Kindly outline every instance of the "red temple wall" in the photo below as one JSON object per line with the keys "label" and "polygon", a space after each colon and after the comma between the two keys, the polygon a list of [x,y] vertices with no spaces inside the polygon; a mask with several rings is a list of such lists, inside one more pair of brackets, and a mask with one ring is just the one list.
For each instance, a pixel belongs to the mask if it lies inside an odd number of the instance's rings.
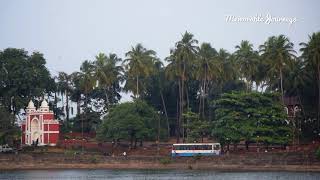
{"label": "red temple wall", "polygon": [[50,133],[49,142],[50,143],[55,143],[55,145],[58,141],[59,135],[59,133]]}
{"label": "red temple wall", "polygon": [[49,120],[54,119],[54,115],[52,114],[43,114],[43,119],[45,120]]}
{"label": "red temple wall", "polygon": [[44,139],[44,143],[47,144],[48,142],[48,133],[43,133]]}
{"label": "red temple wall", "polygon": [[22,139],[22,144],[25,144],[25,133],[23,131],[22,135],[21,139],[22,137],[21,141]]}
{"label": "red temple wall", "polygon": [[59,131],[59,124],[50,124],[49,126],[49,130],[52,131]]}

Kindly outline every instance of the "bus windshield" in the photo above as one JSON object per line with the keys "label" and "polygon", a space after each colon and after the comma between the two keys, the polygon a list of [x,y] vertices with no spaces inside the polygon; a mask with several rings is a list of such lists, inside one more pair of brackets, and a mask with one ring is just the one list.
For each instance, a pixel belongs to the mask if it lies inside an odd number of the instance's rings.
{"label": "bus windshield", "polygon": [[174,145],[174,149],[177,150],[212,150],[212,145]]}

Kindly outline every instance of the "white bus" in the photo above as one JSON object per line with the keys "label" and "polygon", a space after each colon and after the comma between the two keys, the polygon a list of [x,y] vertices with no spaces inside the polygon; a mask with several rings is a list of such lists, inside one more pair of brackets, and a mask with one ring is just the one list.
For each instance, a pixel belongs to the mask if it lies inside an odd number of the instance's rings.
{"label": "white bus", "polygon": [[221,151],[221,148],[220,143],[185,143],[183,144],[173,144],[171,153],[172,157],[181,156],[199,156],[197,155],[203,156],[207,156],[220,155]]}

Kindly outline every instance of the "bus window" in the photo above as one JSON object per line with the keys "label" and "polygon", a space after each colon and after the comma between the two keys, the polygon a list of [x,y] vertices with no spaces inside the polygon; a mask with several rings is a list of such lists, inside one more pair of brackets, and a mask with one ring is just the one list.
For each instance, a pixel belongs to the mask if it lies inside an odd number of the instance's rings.
{"label": "bus window", "polygon": [[220,145],[216,144],[218,145],[214,145],[214,150],[220,150]]}

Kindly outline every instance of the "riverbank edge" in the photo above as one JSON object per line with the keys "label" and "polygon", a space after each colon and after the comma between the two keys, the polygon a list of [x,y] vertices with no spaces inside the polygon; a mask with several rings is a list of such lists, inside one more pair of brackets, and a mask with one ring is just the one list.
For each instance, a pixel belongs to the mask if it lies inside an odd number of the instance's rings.
{"label": "riverbank edge", "polygon": [[0,165],[0,171],[7,170],[50,170],[73,169],[104,169],[127,170],[181,170],[202,170],[225,171],[275,171],[298,172],[320,172],[320,166],[316,165],[267,165],[263,166],[251,165],[215,165],[211,163],[203,163],[200,162],[191,164],[185,163],[173,163],[164,165],[160,163],[106,163],[84,164],[76,164],[72,163],[64,164],[50,164],[42,163],[34,164],[30,163],[12,164],[8,164]]}

